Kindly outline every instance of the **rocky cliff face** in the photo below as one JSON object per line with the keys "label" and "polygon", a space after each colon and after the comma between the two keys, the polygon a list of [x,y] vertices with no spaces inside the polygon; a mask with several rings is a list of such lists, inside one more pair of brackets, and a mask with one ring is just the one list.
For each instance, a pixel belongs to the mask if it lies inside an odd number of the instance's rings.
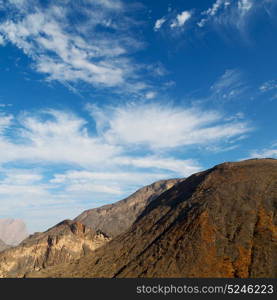
{"label": "rocky cliff face", "polygon": [[177,183],[185,179],[171,179],[169,180],[161,180],[140,189],[130,196],[122,200],[110,205],[106,205],[101,207],[85,211],[74,220],[92,228],[96,230],[100,230],[112,237],[114,237],[124,232],[131,226],[138,216],[150,202],[157,198],[159,195],[169,189]]}
{"label": "rocky cliff face", "polygon": [[177,184],[150,203],[127,232],[120,235],[90,255],[72,263],[49,268],[41,272],[30,274],[35,277],[242,277],[277,277],[277,160],[271,159],[262,159],[233,163],[224,163],[206,171],[193,175],[184,181]]}
{"label": "rocky cliff face", "polygon": [[17,219],[0,219],[0,238],[6,244],[14,246],[18,244],[24,239],[28,236],[28,234],[25,223],[21,220]]}
{"label": "rocky cliff face", "polygon": [[80,223],[67,220],[60,223],[47,231],[43,233],[36,233],[30,236],[26,239],[18,246],[4,251],[0,253],[0,277],[23,277],[28,272],[41,270],[46,267],[63,263],[70,262],[73,260],[78,259],[101,246],[111,239],[101,232],[96,232]]}
{"label": "rocky cliff face", "polygon": [[0,238],[0,252],[5,250],[9,248],[11,246],[6,245]]}

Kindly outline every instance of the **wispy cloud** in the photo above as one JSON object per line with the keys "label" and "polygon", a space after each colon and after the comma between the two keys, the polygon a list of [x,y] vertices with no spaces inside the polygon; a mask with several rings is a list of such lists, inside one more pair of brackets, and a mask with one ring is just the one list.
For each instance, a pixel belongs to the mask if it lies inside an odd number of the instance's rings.
{"label": "wispy cloud", "polygon": [[271,146],[271,147],[258,150],[255,150],[251,151],[250,156],[250,158],[277,158],[277,143],[273,143]]}
{"label": "wispy cloud", "polygon": [[[193,108],[186,108],[156,103],[142,103],[136,104],[132,103],[124,105],[111,107],[105,107],[87,106],[92,118],[90,122],[69,112],[50,110],[43,111],[35,115],[26,112],[16,116],[3,115],[0,121],[3,125],[0,139],[0,143],[3,153],[0,158],[1,163],[16,161],[26,161],[30,163],[61,163],[85,167],[105,167],[112,164],[119,157],[125,157],[130,148],[136,147],[142,151],[154,154],[160,149],[173,149],[177,147],[188,147],[220,142],[237,137],[251,130],[251,126],[245,121],[229,119],[217,111],[209,111]],[[89,129],[94,123],[98,133],[91,133]],[[68,152],[63,149],[70,149]]]}
{"label": "wispy cloud", "polygon": [[197,24],[201,28],[211,24],[216,26],[218,30],[229,28],[235,28],[242,33],[246,32],[249,21],[257,12],[262,10],[266,11],[271,10],[273,1],[263,0],[255,1],[257,0],[216,0],[211,7],[201,13],[202,17]]}
{"label": "wispy cloud", "polygon": [[[59,1],[41,6],[38,1],[10,1],[2,2],[6,12],[0,24],[0,32],[1,36],[0,43],[9,42],[22,49],[25,54],[33,59],[33,66],[36,71],[46,75],[47,80],[52,81],[68,82],[72,84],[76,84],[81,81],[98,88],[119,88],[129,92],[147,89],[147,85],[143,81],[138,74],[143,65],[139,66],[130,58],[130,54],[142,47],[143,43],[132,37],[131,31],[135,23],[125,13],[126,8],[120,0],[111,1],[107,0],[87,1],[70,1],[65,5],[64,1]],[[76,19],[72,25],[70,19],[73,12]]]}
{"label": "wispy cloud", "polygon": [[[59,221],[62,213],[68,217],[73,217],[85,209],[98,205],[122,198],[141,186],[157,180],[175,177],[185,177],[202,169],[201,163],[191,158],[189,154],[192,149],[207,151],[218,151],[218,147],[228,147],[236,145],[235,141],[251,131],[251,127],[242,114],[238,117],[223,114],[215,110],[207,110],[148,101],[144,102],[104,106],[87,105],[88,115],[82,117],[69,111],[49,109],[33,113],[27,111],[10,115],[3,113],[0,117],[0,145],[1,149],[0,164],[0,199],[5,202],[5,208],[1,210],[1,216],[7,216],[11,213],[33,218],[31,223],[40,227],[49,226],[49,222]],[[49,213],[55,207],[56,215]],[[46,221],[38,221],[41,217]]]}
{"label": "wispy cloud", "polygon": [[277,80],[271,80],[264,82],[261,86],[260,84],[259,90],[261,93],[269,95],[271,101],[272,100],[276,100],[277,98]]}
{"label": "wispy cloud", "polygon": [[[1,213],[2,217],[16,214],[28,218],[31,225],[45,230],[50,222],[58,222],[62,216],[73,217],[85,209],[104,203],[99,201],[113,201],[127,195],[142,185],[148,184],[156,180],[188,175],[201,169],[199,163],[190,159],[178,159],[167,153],[160,154],[153,150],[145,151],[141,148],[138,152],[131,152],[128,146],[118,141],[111,141],[108,137],[109,128],[106,129],[100,117],[96,115],[94,119],[85,119],[69,112],[53,110],[46,110],[35,114],[26,112],[11,116],[3,114],[0,119],[2,126],[0,137],[1,156],[0,161],[0,201],[6,203],[2,206]],[[97,134],[92,133],[89,128],[95,123],[98,129]],[[51,213],[54,205],[56,214]],[[105,113],[105,108],[98,113]]]}
{"label": "wispy cloud", "polygon": [[277,80],[270,80],[265,82],[259,87],[260,92],[261,91],[262,92],[266,92],[274,90],[277,90]]}
{"label": "wispy cloud", "polygon": [[102,124],[98,128],[103,134],[104,138],[111,144],[122,144],[130,146],[142,146],[151,149],[167,149],[184,146],[201,145],[231,138],[247,132],[251,130],[247,123],[243,122],[224,122],[223,117],[218,111],[203,111],[199,109],[191,108],[172,107],[163,105],[148,103],[150,104],[131,104],[113,109],[109,111],[91,110],[91,114],[98,124]]}
{"label": "wispy cloud", "polygon": [[215,100],[226,101],[238,98],[240,96],[247,91],[248,88],[241,71],[234,69],[229,69],[224,72],[224,74],[219,77],[211,87],[211,97]]}

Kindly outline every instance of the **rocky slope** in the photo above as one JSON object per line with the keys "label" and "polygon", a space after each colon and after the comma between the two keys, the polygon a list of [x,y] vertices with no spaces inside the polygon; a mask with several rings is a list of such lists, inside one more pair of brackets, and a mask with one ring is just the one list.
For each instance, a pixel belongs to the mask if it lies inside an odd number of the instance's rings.
{"label": "rocky slope", "polygon": [[9,248],[9,247],[11,247],[6,244],[0,239],[0,252],[5,250]]}
{"label": "rocky slope", "polygon": [[25,223],[22,220],[18,219],[0,219],[0,238],[6,244],[14,246],[18,244],[24,239],[28,236],[28,234]]}
{"label": "rocky slope", "polygon": [[148,204],[159,196],[160,194],[169,189],[177,183],[185,179],[171,179],[169,180],[164,180],[158,181],[150,185],[144,187],[140,189],[130,196],[122,200],[110,205],[107,205],[86,211],[73,220],[79,222],[96,230],[100,230],[104,232],[109,236],[114,237],[124,232],[131,226],[138,216]]}
{"label": "rocky slope", "polygon": [[42,272],[30,274],[31,277],[272,277],[277,278],[277,160],[271,159],[262,159],[231,163],[224,163],[206,171],[193,175],[162,194],[148,205],[130,229],[93,253],[70,264],[66,264],[46,269]]}
{"label": "rocky slope", "polygon": [[37,233],[31,235],[16,247],[4,251],[0,253],[0,277],[22,277],[29,272],[42,269],[48,266],[69,262],[79,258],[96,249],[111,239],[101,232],[96,232],[80,223],[66,220],[43,233]]}

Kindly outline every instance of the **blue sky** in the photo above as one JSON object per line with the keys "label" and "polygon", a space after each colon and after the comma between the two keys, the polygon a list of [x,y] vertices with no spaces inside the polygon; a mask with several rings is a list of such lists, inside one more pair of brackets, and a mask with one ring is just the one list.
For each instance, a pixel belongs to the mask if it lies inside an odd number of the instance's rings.
{"label": "blue sky", "polygon": [[67,1],[0,0],[0,200],[1,204],[0,217],[21,218],[26,222],[30,232],[44,230],[65,218],[73,218],[84,210],[119,200],[141,187],[160,179],[183,177],[225,161],[234,161],[254,157],[277,157],[276,117],[277,103],[277,41],[276,37],[277,21],[277,0],[214,0],[208,1],[171,0],[148,1],[92,0]]}

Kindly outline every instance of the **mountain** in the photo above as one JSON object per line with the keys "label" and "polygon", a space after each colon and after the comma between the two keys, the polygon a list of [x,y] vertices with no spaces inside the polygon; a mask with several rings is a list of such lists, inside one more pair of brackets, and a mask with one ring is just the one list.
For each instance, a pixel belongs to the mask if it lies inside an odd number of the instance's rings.
{"label": "mountain", "polygon": [[18,244],[24,239],[28,236],[28,234],[25,223],[22,220],[18,219],[0,219],[0,239],[6,243],[6,244],[14,246]]}
{"label": "mountain", "polygon": [[69,264],[64,264],[46,269],[36,273],[29,274],[30,277],[238,277],[242,278],[277,277],[277,159],[262,159],[230,163],[224,163],[206,171],[195,174],[177,184],[154,200],[147,206],[128,231],[120,235],[93,253]]}
{"label": "mountain", "polygon": [[9,248],[9,247],[11,247],[6,244],[0,239],[0,252],[5,250]]}
{"label": "mountain", "polygon": [[169,189],[177,183],[185,179],[171,179],[169,180],[164,180],[158,181],[150,185],[144,187],[140,189],[134,193],[130,196],[124,199],[113,204],[107,205],[89,210],[86,211],[74,219],[74,220],[92,228],[96,230],[100,230],[104,232],[109,236],[114,237],[122,233],[128,229],[133,223],[139,215],[150,202],[157,198],[160,194]]}
{"label": "mountain", "polygon": [[35,270],[39,270],[48,266],[55,265],[71,261],[79,258],[94,250],[111,239],[99,231],[97,232],[79,223],[68,220],[65,220],[43,233],[36,233],[31,235],[17,246],[9,249],[0,253],[0,277],[23,277],[27,273]]}
{"label": "mountain", "polygon": [[0,277],[22,277],[31,272],[40,270],[49,266],[53,266],[80,258],[111,240],[111,238],[128,229],[149,202],[181,180],[179,179],[173,179],[171,180],[164,180],[156,182],[139,190],[127,198],[110,205],[106,205],[99,208],[92,209],[84,212],[74,220],[66,220],[58,224],[44,233],[37,233],[30,236],[17,246],[0,254]]}

